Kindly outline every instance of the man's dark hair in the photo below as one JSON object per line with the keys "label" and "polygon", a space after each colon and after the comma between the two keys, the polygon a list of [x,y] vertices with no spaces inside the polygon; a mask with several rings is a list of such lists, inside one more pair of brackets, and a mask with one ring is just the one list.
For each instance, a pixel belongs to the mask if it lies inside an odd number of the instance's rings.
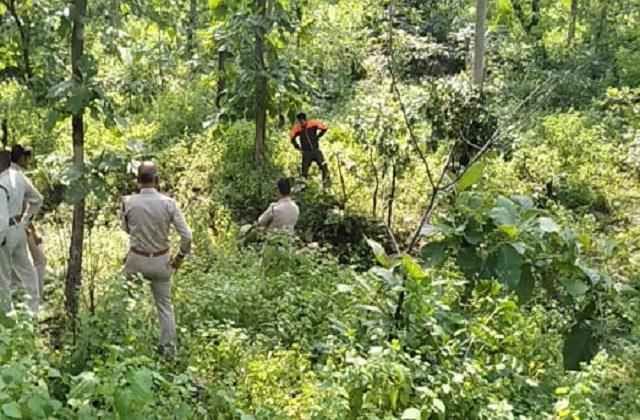
{"label": "man's dark hair", "polygon": [[153,162],[149,161],[144,161],[146,162],[142,162],[138,168],[138,172],[137,177],[139,183],[144,184],[150,184],[156,182],[158,174],[157,168]]}
{"label": "man's dark hair", "polygon": [[301,112],[296,115],[296,119],[300,120],[304,119],[305,121],[307,118],[306,114],[303,112]]}
{"label": "man's dark hair", "polygon": [[143,184],[149,184],[155,182],[156,176],[154,173],[142,173],[138,175],[138,181]]}
{"label": "man's dark hair", "polygon": [[29,157],[33,154],[32,153],[31,149],[23,147],[22,145],[18,144],[12,146],[11,153],[11,160],[13,163],[17,163],[24,157]]}
{"label": "man's dark hair", "polygon": [[285,178],[282,178],[277,181],[277,186],[279,191],[281,195],[289,195],[291,192],[291,187],[289,179]]}

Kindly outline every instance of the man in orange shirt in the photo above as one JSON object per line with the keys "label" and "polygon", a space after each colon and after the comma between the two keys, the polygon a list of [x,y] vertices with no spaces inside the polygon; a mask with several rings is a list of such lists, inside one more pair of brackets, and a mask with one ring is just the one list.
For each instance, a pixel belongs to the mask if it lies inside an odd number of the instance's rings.
{"label": "man in orange shirt", "polygon": [[[301,173],[304,178],[308,178],[310,165],[314,162],[318,165],[322,173],[323,184],[326,187],[330,186],[330,176],[327,163],[322,152],[319,147],[319,141],[327,131],[328,127],[322,122],[318,120],[307,120],[305,113],[299,113],[296,117],[297,119],[296,124],[291,128],[290,139],[294,147],[302,152],[302,158]],[[300,143],[296,140],[300,137]]]}

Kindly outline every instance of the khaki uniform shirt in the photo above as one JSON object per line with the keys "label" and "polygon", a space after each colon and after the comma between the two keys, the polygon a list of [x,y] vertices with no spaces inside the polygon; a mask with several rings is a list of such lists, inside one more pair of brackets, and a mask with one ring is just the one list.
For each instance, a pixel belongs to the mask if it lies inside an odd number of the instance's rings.
{"label": "khaki uniform shirt", "polygon": [[272,203],[258,219],[258,226],[267,228],[269,230],[284,230],[293,233],[296,224],[299,216],[299,209],[295,202],[289,197],[282,197],[279,201]]}
{"label": "khaki uniform shirt", "polygon": [[39,212],[43,202],[43,197],[35,188],[30,181],[21,171],[11,167],[0,175],[0,183],[9,190],[9,200],[8,204],[9,216],[12,218],[16,218],[18,222],[28,223]]}
{"label": "khaki uniform shirt", "polygon": [[9,191],[2,188],[0,188],[0,246],[4,243],[6,236],[7,231],[9,227],[9,220],[10,214],[8,208]]}
{"label": "khaki uniform shirt", "polygon": [[192,235],[191,231],[187,225],[183,214],[174,199],[159,193],[155,188],[142,188],[139,194],[125,197],[123,201],[121,216],[122,227],[129,235],[130,247],[143,252],[151,253],[160,252],[170,248],[169,231],[173,224],[180,237],[180,252],[184,255],[189,254],[191,249]]}

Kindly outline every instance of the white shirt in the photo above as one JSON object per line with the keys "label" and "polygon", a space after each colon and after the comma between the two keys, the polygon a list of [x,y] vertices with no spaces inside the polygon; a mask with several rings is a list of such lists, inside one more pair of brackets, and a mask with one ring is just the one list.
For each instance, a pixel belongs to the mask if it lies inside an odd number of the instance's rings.
{"label": "white shirt", "polygon": [[121,214],[122,227],[129,235],[130,247],[145,252],[157,252],[170,248],[169,234],[171,225],[175,228],[181,238],[180,251],[184,256],[190,253],[192,238],[192,233],[187,225],[183,214],[174,199],[160,193],[155,188],[142,188],[139,193],[124,198]]}
{"label": "white shirt", "polygon": [[[8,207],[9,217],[19,219],[18,222],[28,223],[39,211],[43,202],[43,197],[35,188],[27,177],[18,170],[10,168],[0,174],[0,182],[9,192],[9,196]],[[23,216],[23,209],[27,209]]]}
{"label": "white shirt", "polygon": [[10,215],[8,209],[8,192],[1,188],[0,189],[0,246],[4,242],[9,225],[9,219]]}
{"label": "white shirt", "polygon": [[271,204],[259,218],[258,221],[258,226],[264,227],[270,230],[283,230],[293,234],[299,215],[299,209],[295,202],[288,196],[280,198],[277,202]]}

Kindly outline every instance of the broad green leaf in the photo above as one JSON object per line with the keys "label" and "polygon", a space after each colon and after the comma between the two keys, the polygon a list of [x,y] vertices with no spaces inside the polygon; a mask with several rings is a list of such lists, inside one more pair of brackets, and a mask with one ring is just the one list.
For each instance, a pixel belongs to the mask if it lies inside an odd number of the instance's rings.
{"label": "broad green leaf", "polygon": [[210,10],[215,10],[222,6],[224,4],[224,0],[209,0],[208,2]]}
{"label": "broad green leaf", "polygon": [[460,192],[464,191],[480,181],[484,170],[485,162],[478,162],[470,167],[460,179],[456,185],[456,190]]}
{"label": "broad green leaf", "polygon": [[563,360],[564,368],[568,370],[578,370],[581,362],[589,362],[597,352],[597,348],[593,333],[591,326],[584,322],[581,322],[572,328],[572,329],[565,337],[563,349]]}
{"label": "broad green leaf", "polygon": [[484,233],[483,226],[479,223],[472,219],[467,224],[464,233],[464,238],[469,244],[476,245],[480,243],[484,237]]}
{"label": "broad green leaf", "polygon": [[446,409],[446,407],[443,401],[437,398],[435,398],[432,403],[432,406],[435,411],[440,413],[443,414],[445,413]]}
{"label": "broad green leaf", "polygon": [[499,225],[498,230],[506,235],[510,240],[514,240],[518,238],[520,231],[517,226],[513,225]]}
{"label": "broad green leaf", "polygon": [[18,419],[22,419],[22,414],[19,405],[15,402],[11,402],[2,405],[2,411],[4,415],[10,418]]}
{"label": "broad green leaf", "polygon": [[482,271],[483,260],[477,253],[475,247],[464,247],[459,249],[456,260],[458,266],[465,276],[469,279],[474,279],[479,277]]}
{"label": "broad green leaf", "polygon": [[521,304],[528,302],[532,295],[535,287],[535,277],[531,266],[526,265],[522,271],[522,275],[518,286],[516,290],[519,300]]}
{"label": "broad green leaf", "polygon": [[529,210],[534,208],[534,203],[532,199],[530,197],[521,195],[515,195],[511,197],[512,202],[513,201],[519,205],[525,210]]}
{"label": "broad green leaf", "polygon": [[593,269],[587,267],[581,264],[577,264],[577,266],[585,275],[590,281],[592,285],[594,285],[600,282],[602,277],[600,273],[597,271]]}
{"label": "broad green leaf", "polygon": [[575,298],[583,296],[589,289],[589,288],[585,283],[580,280],[576,278],[564,278],[560,280],[560,281],[568,292],[570,294]]}
{"label": "broad green leaf", "polygon": [[489,267],[494,273],[497,279],[512,290],[516,290],[519,285],[522,273],[522,267],[524,262],[523,258],[514,247],[509,244],[502,244],[489,259],[490,266]]}
{"label": "broad green leaf", "polygon": [[46,418],[45,408],[48,406],[47,401],[40,395],[35,394],[28,399],[27,405],[29,413],[31,418]]}
{"label": "broad green leaf", "polygon": [[69,111],[74,115],[80,113],[80,111],[89,104],[93,95],[91,91],[85,86],[79,86],[73,89],[73,93],[68,102],[69,107]]}
{"label": "broad green leaf", "polygon": [[93,372],[82,372],[78,377],[79,381],[72,389],[69,394],[71,398],[75,398],[79,399],[86,398],[94,393],[95,389],[99,383],[99,380]]}
{"label": "broad green leaf", "polygon": [[526,253],[527,247],[525,243],[523,242],[513,242],[515,243],[511,243],[511,244],[516,250],[520,255],[524,255]]}
{"label": "broad green leaf", "polygon": [[542,217],[538,219],[538,223],[541,230],[546,233],[552,233],[559,232],[560,230],[560,226],[555,223],[552,218],[546,217]]}
{"label": "broad green leaf", "polygon": [[421,418],[421,410],[420,410],[416,408],[407,408],[402,414],[401,419],[404,420],[420,420]]}
{"label": "broad green leaf", "polygon": [[513,202],[508,199],[504,197],[499,197],[496,202],[496,206],[490,210],[490,216],[491,218],[497,226],[508,225],[518,225],[519,220],[517,207]]}
{"label": "broad green leaf", "polygon": [[370,269],[371,273],[379,277],[384,280],[388,283],[391,284],[395,282],[395,278],[394,271],[393,269],[388,269],[383,267],[377,266],[375,266]]}
{"label": "broad green leaf", "polygon": [[47,119],[45,123],[45,129],[46,131],[50,131],[54,129],[57,123],[64,118],[64,114],[52,109],[48,111],[47,115]]}
{"label": "broad green leaf", "polygon": [[422,268],[412,257],[408,256],[404,256],[402,259],[402,267],[410,279],[418,283],[425,279],[427,276]]}
{"label": "broad green leaf", "polygon": [[442,265],[446,259],[448,255],[448,249],[447,242],[442,241],[440,242],[433,242],[428,244],[422,248],[421,253],[421,258],[427,267],[436,267]]}
{"label": "broad green leaf", "polygon": [[50,88],[47,94],[49,98],[57,99],[66,96],[68,92],[72,91],[74,84],[72,80],[66,80],[59,83]]}
{"label": "broad green leaf", "polygon": [[388,269],[391,265],[391,260],[386,253],[386,252],[381,244],[371,239],[366,238],[367,243],[372,250],[379,264]]}
{"label": "broad green leaf", "polygon": [[116,390],[114,397],[114,402],[116,410],[121,419],[127,418],[127,416],[131,411],[131,400],[132,400],[130,391],[126,389],[122,390]]}
{"label": "broad green leaf", "polygon": [[144,368],[134,372],[130,378],[132,394],[135,398],[141,401],[145,402],[150,400],[153,398],[153,394],[152,389],[153,383],[152,372],[148,369]]}

